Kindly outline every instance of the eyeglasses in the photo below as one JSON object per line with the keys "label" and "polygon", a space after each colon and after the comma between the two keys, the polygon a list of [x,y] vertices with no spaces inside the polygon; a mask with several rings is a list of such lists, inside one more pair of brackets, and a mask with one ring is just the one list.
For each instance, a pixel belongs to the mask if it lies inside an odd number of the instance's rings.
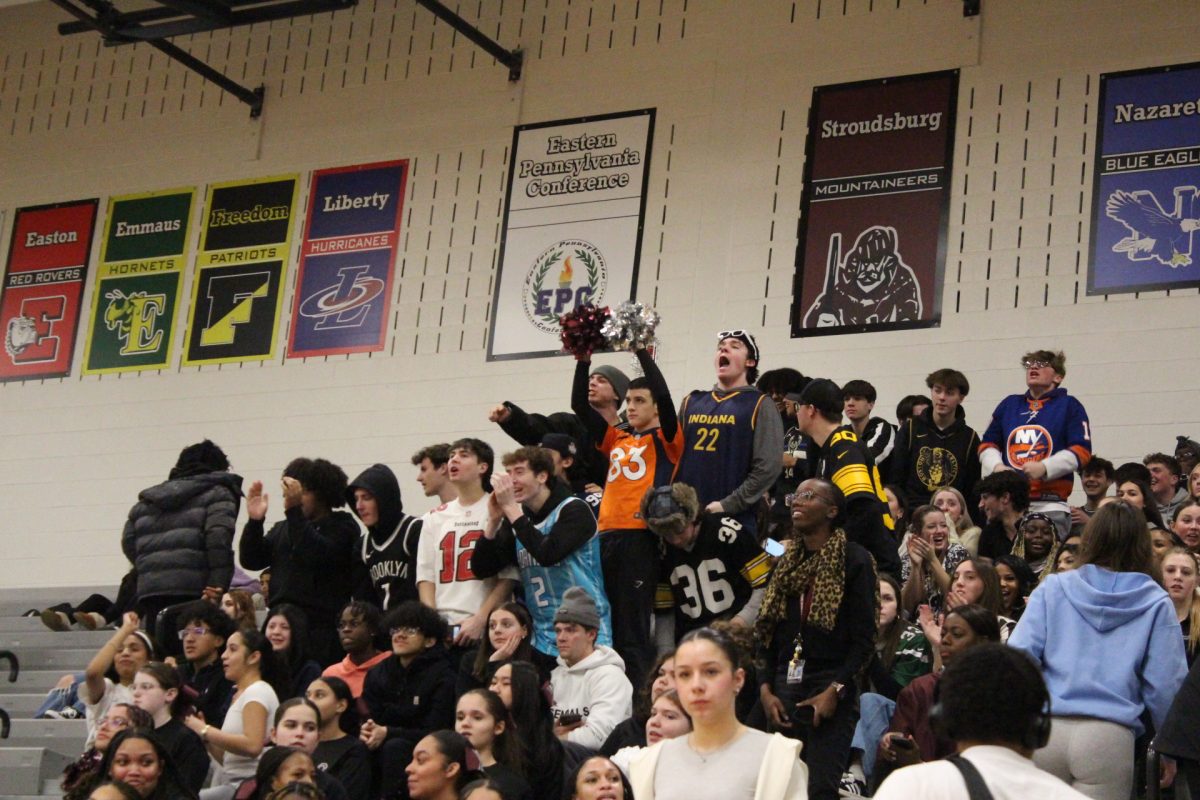
{"label": "eyeglasses", "polygon": [[1022,362],[1023,367],[1027,369],[1041,369],[1053,366],[1053,365],[1047,362],[1032,360],[1027,360]]}
{"label": "eyeglasses", "polygon": [[178,635],[179,639],[182,640],[188,635],[202,636],[211,632],[206,627],[199,626],[195,627],[185,628],[179,630]]}
{"label": "eyeglasses", "polygon": [[390,635],[393,639],[398,636],[403,636],[407,638],[411,638],[420,635],[421,633],[420,629],[413,627],[396,627],[390,629]]}
{"label": "eyeglasses", "polygon": [[828,505],[833,505],[833,500],[811,490],[805,490],[791,494],[785,495],[785,503],[790,506],[794,501],[798,500],[807,502],[815,498]]}
{"label": "eyeglasses", "polygon": [[119,728],[123,729],[128,727],[130,723],[128,719],[123,717],[109,718],[105,717],[96,722],[96,728],[104,727]]}

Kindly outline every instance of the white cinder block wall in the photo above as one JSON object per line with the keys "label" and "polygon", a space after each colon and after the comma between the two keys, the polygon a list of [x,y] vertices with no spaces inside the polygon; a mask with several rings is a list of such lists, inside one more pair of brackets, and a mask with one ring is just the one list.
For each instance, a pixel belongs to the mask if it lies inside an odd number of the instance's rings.
{"label": "white cinder block wall", "polygon": [[[1068,386],[1090,409],[1097,452],[1119,462],[1172,446],[1177,433],[1200,434],[1200,411],[1190,402],[1200,383],[1191,347],[1198,333],[1196,290],[1091,298],[1084,296],[1098,75],[1103,72],[1193,60],[1200,27],[1190,0],[983,0],[983,16],[964,20],[960,0],[485,0],[450,4],[503,44],[528,53],[523,78],[509,85],[505,70],[410,0],[362,0],[353,10],[177,39],[177,43],[248,86],[266,84],[266,113],[254,122],[240,104],[145,46],[104,48],[95,35],[59,37],[55,26],[67,17],[47,1],[0,8],[0,209],[5,210],[4,249],[16,207],[98,196],[151,190],[404,157],[412,164],[388,349],[372,355],[197,368],[81,379],[82,338],[69,379],[0,385],[0,588],[115,583],[125,568],[117,538],[137,490],[164,478],[180,447],[205,435],[221,443],[246,479],[264,478],[272,488],[285,461],[300,454],[331,458],[352,474],[378,459],[397,468],[410,511],[426,509],[407,459],[421,445],[466,434],[483,436],[501,452],[511,444],[484,416],[491,405],[506,398],[538,412],[565,409],[572,363],[565,358],[487,364],[485,355],[511,129],[518,124],[652,106],[658,109],[638,296],[657,305],[664,318],[662,364],[676,395],[711,381],[713,333],[724,326],[759,328],[765,369],[786,365],[840,381],[869,377],[879,390],[884,417],[936,367],[957,366],[973,380],[967,418],[981,429],[1000,397],[1023,386],[1017,358],[1030,347],[1062,347],[1068,352]],[[962,69],[942,326],[938,329],[790,340],[788,320],[809,101],[813,85],[944,69]]]}

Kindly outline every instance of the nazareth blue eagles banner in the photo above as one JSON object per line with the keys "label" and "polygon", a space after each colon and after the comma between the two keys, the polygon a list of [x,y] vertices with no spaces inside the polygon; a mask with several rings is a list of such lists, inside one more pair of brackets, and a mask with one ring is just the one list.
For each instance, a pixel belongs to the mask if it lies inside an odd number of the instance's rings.
{"label": "nazareth blue eagles banner", "polygon": [[1200,63],[1101,75],[1099,124],[1093,193],[1090,267],[1088,275],[1088,295],[1157,290],[1200,286],[1200,249],[1193,249],[1200,224]]}
{"label": "nazareth blue eagles banner", "polygon": [[813,88],[791,314],[791,336],[797,337],[938,326],[945,262],[958,80],[957,70]]}
{"label": "nazareth blue eagles banner", "polygon": [[293,358],[383,350],[392,289],[393,270],[399,236],[408,167],[406,160],[377,163],[320,170],[312,174],[306,230],[301,252],[300,271],[294,300],[288,357]]}

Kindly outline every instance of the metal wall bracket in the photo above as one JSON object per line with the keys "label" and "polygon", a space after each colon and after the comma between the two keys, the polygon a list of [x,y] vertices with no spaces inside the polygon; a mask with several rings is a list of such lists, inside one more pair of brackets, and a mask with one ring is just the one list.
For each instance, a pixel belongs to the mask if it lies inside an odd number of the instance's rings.
{"label": "metal wall bracket", "polygon": [[416,0],[417,4],[423,6],[509,69],[509,81],[514,82],[520,80],[523,64],[523,52],[519,49],[507,50],[438,0]]}
{"label": "metal wall bracket", "polygon": [[108,0],[51,0],[77,20],[58,25],[61,36],[97,30],[108,46],[144,42],[208,80],[250,107],[250,118],[258,118],[262,112],[265,91],[263,86],[249,89],[167,40],[171,37],[305,15],[334,11],[355,5],[357,0],[206,0],[158,0],[160,5],[126,13],[121,12]]}

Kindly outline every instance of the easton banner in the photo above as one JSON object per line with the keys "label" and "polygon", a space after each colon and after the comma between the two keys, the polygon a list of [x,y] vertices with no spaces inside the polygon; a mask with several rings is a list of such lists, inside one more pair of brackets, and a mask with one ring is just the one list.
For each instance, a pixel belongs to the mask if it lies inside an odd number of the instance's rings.
{"label": "easton banner", "polygon": [[288,352],[290,358],[383,350],[392,288],[392,277],[399,236],[408,165],[407,160],[320,170],[312,174],[305,233],[294,300]]}
{"label": "easton banner", "polygon": [[0,324],[4,332],[4,349],[0,356],[0,381],[64,377],[70,373],[99,200],[90,200],[18,209],[15,215],[2,294],[0,298]]}
{"label": "easton banner", "polygon": [[83,369],[85,374],[161,369],[171,364],[174,328],[188,248],[191,215],[195,196],[194,187],[110,198],[95,288]]}
{"label": "easton banner", "polygon": [[558,317],[582,304],[613,305],[635,298],[655,109],[642,110],[519,126],[514,130],[499,266],[494,295],[488,361],[561,354]]}
{"label": "easton banner", "polygon": [[188,326],[183,363],[189,365],[269,359],[275,352],[285,277],[289,259],[298,184],[297,174],[253,180],[216,184],[209,187],[192,291],[192,307]]}
{"label": "easton banner", "polygon": [[1101,75],[1096,159],[1094,171],[1088,295],[1171,289],[1200,286],[1200,149],[1200,62],[1191,64]]}
{"label": "easton banner", "polygon": [[957,70],[845,84],[814,87],[810,116],[791,314],[791,336],[798,337],[939,326],[945,259],[958,78]]}

